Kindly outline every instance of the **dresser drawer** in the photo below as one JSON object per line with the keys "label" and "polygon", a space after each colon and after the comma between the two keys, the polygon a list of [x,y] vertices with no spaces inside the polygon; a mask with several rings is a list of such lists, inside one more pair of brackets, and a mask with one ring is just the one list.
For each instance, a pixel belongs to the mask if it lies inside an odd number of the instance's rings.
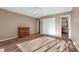
{"label": "dresser drawer", "polygon": [[29,36],[29,28],[27,27],[19,27],[18,30],[18,37],[21,38]]}

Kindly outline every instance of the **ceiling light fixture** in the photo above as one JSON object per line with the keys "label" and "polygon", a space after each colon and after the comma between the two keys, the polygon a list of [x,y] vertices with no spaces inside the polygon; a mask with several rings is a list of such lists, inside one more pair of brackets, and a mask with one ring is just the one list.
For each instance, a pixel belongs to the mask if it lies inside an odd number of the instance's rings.
{"label": "ceiling light fixture", "polygon": [[36,11],[32,12],[35,14],[38,12]]}
{"label": "ceiling light fixture", "polygon": [[34,14],[36,14],[38,12],[39,8],[37,7],[35,7],[32,9]]}
{"label": "ceiling light fixture", "polygon": [[35,7],[32,9],[34,14],[39,13],[37,12],[43,9],[39,7]]}

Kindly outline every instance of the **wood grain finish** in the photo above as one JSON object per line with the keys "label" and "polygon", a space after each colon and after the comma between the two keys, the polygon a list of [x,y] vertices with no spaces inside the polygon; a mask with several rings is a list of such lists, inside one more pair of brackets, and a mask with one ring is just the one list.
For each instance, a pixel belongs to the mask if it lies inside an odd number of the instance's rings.
{"label": "wood grain finish", "polygon": [[16,45],[22,50],[20,51],[27,52],[65,52],[74,51],[75,47],[72,42],[73,41],[67,40],[56,38],[44,36],[33,40],[22,43]]}
{"label": "wood grain finish", "polygon": [[18,37],[21,38],[29,36],[29,29],[30,31],[29,27],[18,27]]}
{"label": "wood grain finish", "polygon": [[[10,40],[10,41],[6,41],[6,42],[0,42],[0,49],[4,49],[4,52],[22,52],[22,50],[18,48],[17,44],[24,43],[24,42],[31,41],[41,37],[47,36],[46,37],[51,37],[56,40],[54,40],[51,42],[51,39],[50,40],[44,39],[44,40],[42,40],[42,43],[41,40],[37,40],[37,43],[40,47],[38,48],[38,46],[35,46],[35,48],[37,48],[36,50],[33,50],[32,52],[39,51],[42,52],[42,51],[47,52],[48,51],[48,52],[51,52],[52,51],[53,52],[57,51],[57,52],[60,52],[58,51],[59,50],[59,46],[60,46],[60,51],[65,52],[67,51],[67,52],[78,52],[78,50],[76,49],[76,47],[74,46],[73,42],[67,38],[66,40],[65,38],[55,37],[54,36],[44,35],[43,34],[32,34],[32,35],[23,38],[20,38],[19,39],[17,38],[17,39],[13,39],[12,41]],[[49,47],[48,49],[45,49],[44,47]],[[61,46],[61,42],[62,42],[62,46]],[[66,44],[64,44],[64,41]],[[41,42],[42,44],[39,43]],[[5,43],[4,45],[3,43]],[[52,45],[51,43],[53,43]],[[57,42],[56,39],[57,39]],[[49,46],[49,45],[51,45]],[[52,46],[54,46],[52,47]],[[40,42],[39,41],[40,41]],[[36,43],[35,43],[36,44]],[[50,43],[50,44],[49,44]],[[39,44],[40,44],[40,45]],[[28,48],[29,49],[29,48]],[[40,49],[41,48],[41,49]]]}

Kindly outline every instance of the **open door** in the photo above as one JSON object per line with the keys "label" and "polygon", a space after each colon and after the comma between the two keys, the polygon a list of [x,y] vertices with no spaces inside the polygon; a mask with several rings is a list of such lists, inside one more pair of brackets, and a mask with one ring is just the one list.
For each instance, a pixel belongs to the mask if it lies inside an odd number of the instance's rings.
{"label": "open door", "polygon": [[69,15],[65,15],[67,16],[62,16],[61,19],[61,37],[68,38],[70,38],[71,31],[69,30],[71,30],[70,27],[71,29],[70,17]]}

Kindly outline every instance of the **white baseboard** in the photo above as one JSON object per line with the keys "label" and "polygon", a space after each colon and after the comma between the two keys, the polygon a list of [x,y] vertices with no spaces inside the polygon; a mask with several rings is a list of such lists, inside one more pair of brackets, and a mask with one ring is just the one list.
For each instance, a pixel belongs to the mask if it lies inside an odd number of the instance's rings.
{"label": "white baseboard", "polygon": [[0,40],[0,42],[12,39],[17,38],[17,35],[16,37],[12,37],[5,39]]}
{"label": "white baseboard", "polygon": [[72,39],[73,43],[79,52],[79,49],[75,42],[74,42]]}
{"label": "white baseboard", "polygon": [[38,33],[39,32],[33,32],[35,33],[30,33],[30,35]]}

